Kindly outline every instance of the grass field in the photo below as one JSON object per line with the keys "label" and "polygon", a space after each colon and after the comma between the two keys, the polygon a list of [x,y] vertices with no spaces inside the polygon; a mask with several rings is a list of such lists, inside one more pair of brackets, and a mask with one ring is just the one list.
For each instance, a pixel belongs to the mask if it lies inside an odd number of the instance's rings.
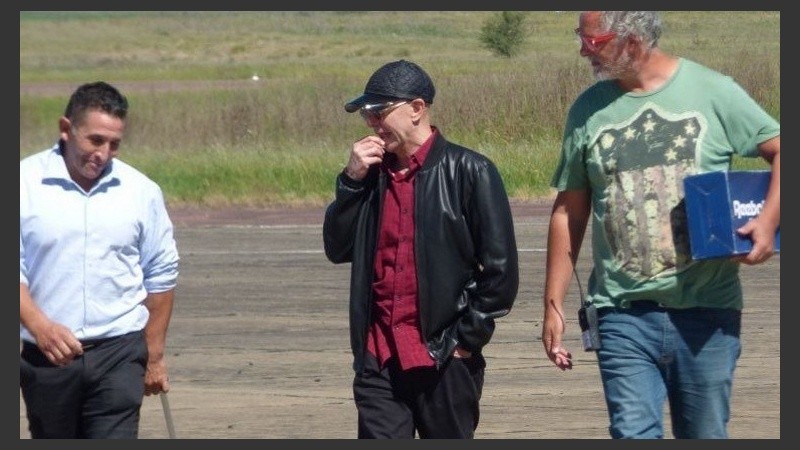
{"label": "grass field", "polygon": [[[420,63],[432,76],[437,88],[433,119],[448,138],[485,153],[497,163],[512,198],[529,198],[549,195],[548,181],[558,158],[564,115],[574,97],[592,82],[588,64],[580,58],[572,31],[578,19],[574,12],[527,11],[528,36],[520,56],[500,59],[483,47],[478,38],[482,24],[495,12],[435,11],[356,12],[167,12],[20,12],[20,85],[57,83],[78,84],[101,79],[114,83],[174,83],[172,91],[139,89],[126,92],[131,102],[130,125],[120,158],[136,165],[161,185],[169,203],[266,205],[327,202],[332,196],[333,178],[345,163],[351,142],[368,131],[358,116],[344,113],[342,103],[360,92],[372,71],[389,60],[404,58]],[[661,46],[668,51],[698,61],[734,77],[771,114],[780,120],[780,12],[667,12]],[[20,94],[20,157],[52,145],[69,91],[62,94]],[[255,73],[260,79],[243,89],[199,88],[203,81],[250,80]],[[737,161],[737,168],[762,168],[760,161]]]}

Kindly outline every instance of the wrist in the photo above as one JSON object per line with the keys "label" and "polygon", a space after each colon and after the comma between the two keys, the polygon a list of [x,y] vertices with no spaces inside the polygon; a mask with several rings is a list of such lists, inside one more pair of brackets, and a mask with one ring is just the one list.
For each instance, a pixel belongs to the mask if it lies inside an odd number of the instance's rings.
{"label": "wrist", "polygon": [[347,166],[342,170],[343,175],[347,177],[352,180],[357,181],[359,180],[356,173],[349,168],[349,166]]}

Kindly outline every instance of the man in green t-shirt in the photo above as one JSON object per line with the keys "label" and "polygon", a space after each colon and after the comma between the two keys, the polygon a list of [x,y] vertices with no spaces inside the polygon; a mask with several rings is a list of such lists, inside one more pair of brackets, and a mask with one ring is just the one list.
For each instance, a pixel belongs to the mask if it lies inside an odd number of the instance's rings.
{"label": "man in green t-shirt", "polygon": [[[730,78],[692,61],[665,53],[657,46],[662,28],[660,14],[650,11],[589,11],[581,13],[576,33],[581,44],[580,55],[590,60],[597,82],[579,95],[567,115],[560,162],[553,176],[552,186],[558,190],[549,226],[542,340],[548,357],[563,371],[572,367],[571,353],[563,346],[564,322],[563,302],[591,214],[593,268],[589,282],[589,302],[596,310],[598,329],[597,357],[610,421],[609,431],[613,438],[663,438],[663,404],[669,399],[673,435],[677,438],[726,438],[733,374],[740,351],[742,292],[739,276],[739,264],[761,264],[775,253],[775,235],[780,223],[780,125]],[[771,164],[771,179],[762,213],[737,231],[753,240],[752,252],[736,257],[698,261],[691,259],[683,202],[683,179],[696,173],[730,170],[732,156],[762,157]]]}

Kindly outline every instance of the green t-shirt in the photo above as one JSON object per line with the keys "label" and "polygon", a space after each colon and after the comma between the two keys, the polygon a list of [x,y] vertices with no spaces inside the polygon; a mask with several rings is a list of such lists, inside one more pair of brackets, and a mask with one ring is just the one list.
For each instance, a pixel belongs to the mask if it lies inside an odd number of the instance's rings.
{"label": "green t-shirt", "polygon": [[591,189],[592,194],[592,245],[594,265],[589,282],[590,300],[598,306],[627,306],[631,300],[652,300],[677,309],[698,306],[742,309],[743,304],[738,264],[726,259],[691,261],[683,198],[683,179],[691,174],[729,170],[733,154],[749,157],[758,157],[757,145],[780,134],[780,124],[761,108],[733,79],[689,60],[681,59],[676,73],[660,89],[645,93],[623,92],[614,81],[599,81],[583,92],[571,107],[567,118],[560,161],[550,185],[559,190]]}

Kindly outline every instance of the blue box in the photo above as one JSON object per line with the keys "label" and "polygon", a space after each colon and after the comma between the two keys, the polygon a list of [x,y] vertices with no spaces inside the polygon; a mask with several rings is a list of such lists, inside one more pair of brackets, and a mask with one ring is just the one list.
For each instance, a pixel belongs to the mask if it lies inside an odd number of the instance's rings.
{"label": "blue box", "polygon": [[[688,224],[691,254],[692,258],[697,260],[746,254],[752,249],[752,242],[749,237],[742,237],[735,231],[740,227],[759,214],[763,206],[771,177],[771,171],[740,171],[712,172],[688,176],[684,180],[685,205]],[[775,251],[780,252],[780,229],[776,232]]]}

